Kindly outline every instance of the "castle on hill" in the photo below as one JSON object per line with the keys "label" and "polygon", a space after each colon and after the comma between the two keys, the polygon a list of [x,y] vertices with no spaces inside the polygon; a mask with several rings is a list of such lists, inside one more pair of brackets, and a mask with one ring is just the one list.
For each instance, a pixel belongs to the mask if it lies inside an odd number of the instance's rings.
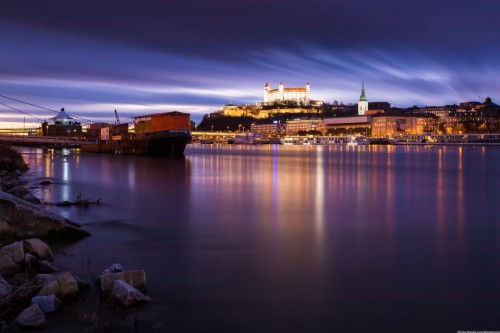
{"label": "castle on hill", "polygon": [[308,81],[305,87],[284,87],[281,81],[277,89],[271,89],[270,84],[266,82],[264,89],[264,104],[271,104],[275,102],[293,101],[303,105],[310,105],[310,85]]}

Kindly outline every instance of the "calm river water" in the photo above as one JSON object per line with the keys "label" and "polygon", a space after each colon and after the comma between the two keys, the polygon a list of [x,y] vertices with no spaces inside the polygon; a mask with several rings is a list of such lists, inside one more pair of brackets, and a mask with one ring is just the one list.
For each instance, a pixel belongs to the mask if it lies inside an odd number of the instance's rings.
{"label": "calm river water", "polygon": [[[23,149],[24,155],[31,168],[33,183],[49,178],[54,184],[37,195],[48,201],[74,200],[79,192],[91,199],[101,198],[103,204],[86,208],[53,208],[57,213],[83,224],[92,236],[65,248],[74,255],[57,254],[56,261],[75,273],[89,277],[97,275],[112,263],[119,262],[127,269],[145,269],[152,303],[138,308],[134,321],[138,331],[177,332],[455,332],[459,330],[500,330],[500,147],[401,147],[387,146],[333,147],[189,145],[183,158],[155,158],[105,155],[66,151]],[[72,321],[83,327],[86,321],[76,316]]]}

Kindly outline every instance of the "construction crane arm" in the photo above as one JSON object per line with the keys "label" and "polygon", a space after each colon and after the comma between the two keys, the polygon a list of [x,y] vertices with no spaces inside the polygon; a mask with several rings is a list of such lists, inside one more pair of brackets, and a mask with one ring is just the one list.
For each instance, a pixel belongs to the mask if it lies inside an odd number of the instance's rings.
{"label": "construction crane arm", "polygon": [[115,110],[114,113],[115,111],[116,123],[118,125],[120,125],[120,121],[116,108]]}

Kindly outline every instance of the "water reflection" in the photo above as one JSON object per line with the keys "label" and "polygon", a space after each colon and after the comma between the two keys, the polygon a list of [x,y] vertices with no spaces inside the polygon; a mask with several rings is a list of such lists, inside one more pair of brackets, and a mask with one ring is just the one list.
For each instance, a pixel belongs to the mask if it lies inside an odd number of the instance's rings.
{"label": "water reflection", "polygon": [[[500,150],[494,148],[360,146],[356,147],[212,146],[189,146],[184,159],[161,159],[76,153],[64,156],[65,163],[57,153],[30,153],[26,155],[37,174],[56,180],[52,192],[55,199],[81,191],[91,198],[101,197],[106,204],[91,210],[60,209],[67,216],[85,224],[94,235],[73,247],[72,251],[89,254],[93,259],[89,267],[80,267],[69,258],[57,258],[66,265],[95,273],[116,260],[129,267],[146,269],[151,290],[157,306],[186,309],[197,314],[198,326],[210,331],[268,332],[395,331],[428,331],[425,323],[434,322],[436,331],[455,331],[467,327],[498,326],[500,259],[498,218],[500,214],[498,190]],[[154,308],[145,308],[144,315],[166,325],[170,319]],[[477,272],[481,272],[481,283],[477,283]]]}

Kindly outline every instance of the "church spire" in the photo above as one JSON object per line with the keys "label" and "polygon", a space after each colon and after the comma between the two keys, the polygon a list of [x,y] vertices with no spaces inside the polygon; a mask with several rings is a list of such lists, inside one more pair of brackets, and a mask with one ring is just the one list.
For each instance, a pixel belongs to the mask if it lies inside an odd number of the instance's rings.
{"label": "church spire", "polygon": [[359,101],[367,101],[366,95],[365,94],[364,81],[362,81],[362,89],[360,99]]}
{"label": "church spire", "polygon": [[368,102],[365,93],[364,84],[364,80],[362,83],[362,89],[360,99],[358,103],[358,115],[365,115],[366,111],[368,111]]}

